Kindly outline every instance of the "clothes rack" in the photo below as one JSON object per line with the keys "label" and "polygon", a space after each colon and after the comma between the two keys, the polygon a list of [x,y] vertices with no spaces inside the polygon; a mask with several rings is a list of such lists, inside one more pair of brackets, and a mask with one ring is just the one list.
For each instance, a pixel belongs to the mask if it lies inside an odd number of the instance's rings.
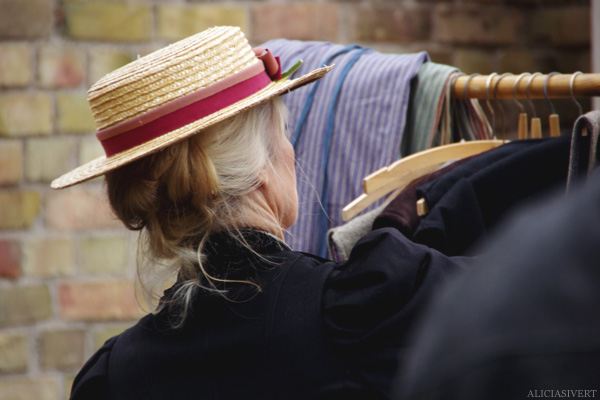
{"label": "clothes rack", "polygon": [[[513,99],[513,89],[517,98],[523,98],[540,99],[544,98],[544,84],[548,75],[540,74],[533,77],[530,82],[528,78],[519,80],[515,89],[515,84],[520,74],[492,76],[490,80],[490,75],[461,75],[454,81],[452,93],[455,98],[462,99],[465,92],[467,98],[494,99],[493,94],[494,90],[497,99]],[[573,93],[571,93],[571,79],[574,74],[553,74],[548,79],[546,86],[546,91],[548,98],[568,98],[572,96],[579,97],[585,97],[600,96],[600,73],[579,73],[573,80]]]}
{"label": "clothes rack", "polygon": [[[494,100],[495,99],[523,99],[564,98],[600,96],[600,73],[584,73],[578,72],[566,74],[557,73],[545,74],[519,74],[461,75],[455,78],[452,84],[452,96],[458,99],[470,98]],[[378,199],[387,194],[403,180],[395,178],[396,175],[403,176],[411,172],[410,168],[406,171],[402,172],[400,165],[414,157],[428,157],[428,150],[391,164],[396,167],[396,174],[390,174],[391,166],[385,167],[367,176],[363,181],[363,193],[344,207],[342,213],[344,221],[348,221]],[[380,185],[373,188],[374,182]]]}

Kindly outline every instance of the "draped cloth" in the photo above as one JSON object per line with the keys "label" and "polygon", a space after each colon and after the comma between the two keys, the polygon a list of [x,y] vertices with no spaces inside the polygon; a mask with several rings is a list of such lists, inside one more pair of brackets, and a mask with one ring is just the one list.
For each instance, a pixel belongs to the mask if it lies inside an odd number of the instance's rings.
{"label": "draped cloth", "polygon": [[310,42],[279,39],[262,44],[281,58],[283,71],[288,68],[300,58],[305,62],[295,74],[299,76],[323,64],[335,64],[335,68],[324,79],[290,93],[282,97],[290,111],[290,122],[291,139],[296,151],[298,180],[299,206],[299,220],[289,229],[286,240],[294,249],[325,256],[327,252],[327,230],[342,223],[341,209],[362,192],[361,180],[367,175],[399,158],[401,141],[405,128],[411,81],[417,74],[421,65],[430,59],[426,52],[399,55],[382,53],[357,45],[344,46],[325,42]]}

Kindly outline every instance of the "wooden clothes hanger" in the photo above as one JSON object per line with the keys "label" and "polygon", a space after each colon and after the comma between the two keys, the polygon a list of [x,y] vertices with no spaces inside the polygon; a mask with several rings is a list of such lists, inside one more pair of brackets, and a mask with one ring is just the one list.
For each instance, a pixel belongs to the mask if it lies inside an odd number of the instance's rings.
{"label": "wooden clothes hanger", "polygon": [[531,128],[530,130],[531,134],[531,138],[542,138],[541,123],[541,119],[537,115],[535,106],[531,100],[530,89],[532,81],[537,75],[541,75],[541,73],[537,72],[532,74],[529,79],[527,83],[526,90],[526,97],[533,111],[531,122]]}
{"label": "wooden clothes hanger", "polygon": [[[500,140],[476,140],[439,146],[419,152],[403,158],[369,175],[363,179],[363,193],[343,208],[342,217],[345,222],[349,220],[377,201],[395,190],[401,190],[417,179],[433,172],[445,163],[454,160],[465,158],[494,148],[507,142]],[[499,76],[495,74],[488,76],[480,75],[460,76],[454,80],[452,92],[455,97],[459,99],[471,98],[482,99],[489,98],[489,85],[494,85],[494,97],[498,99],[537,98],[564,98],[578,96],[600,96],[600,74],[585,74],[577,73],[577,81],[569,74],[556,75],[535,73],[531,75],[527,82],[521,82],[522,74],[518,76],[504,74]],[[532,138],[537,130],[537,126],[532,126]]]}
{"label": "wooden clothes hanger", "polygon": [[[512,76],[515,74],[509,73],[504,73],[500,75],[499,75],[495,85],[494,84],[493,91],[493,96],[494,100],[497,100],[497,93],[498,85],[503,78],[507,76]],[[505,117],[504,108],[500,102],[498,102],[498,105],[502,115],[501,116],[501,120],[503,124],[502,126],[502,130],[500,130],[501,135],[500,136],[503,140],[505,137]]]}
{"label": "wooden clothes hanger", "polygon": [[515,104],[519,109],[520,111],[518,119],[518,140],[526,139],[528,136],[528,127],[527,125],[528,121],[528,117],[524,107],[518,100],[516,94],[516,88],[520,80],[527,75],[532,75],[526,72],[521,74],[517,77],[513,86],[513,100]]}
{"label": "wooden clothes hanger", "polygon": [[401,190],[417,179],[435,171],[445,163],[464,158],[495,148],[507,142],[500,140],[476,140],[449,144],[428,149],[403,158],[369,175],[363,179],[363,193],[342,209],[342,220],[348,221],[379,199],[396,190]]}
{"label": "wooden clothes hanger", "polygon": [[552,75],[559,74],[557,71],[552,73],[548,74],[544,81],[543,92],[544,92],[544,96],[546,100],[549,104],[551,108],[552,112],[549,116],[549,123],[550,137],[556,137],[560,136],[560,128],[559,117],[554,107],[547,94],[547,85],[548,81]]}
{"label": "wooden clothes hanger", "polygon": [[[583,115],[583,111],[582,107],[575,97],[574,93],[573,88],[574,83],[577,76],[582,74],[584,74],[580,71],[573,73],[570,79],[570,95],[571,99],[577,107],[579,112],[579,116]],[[586,136],[587,134],[587,127],[583,126],[581,132],[582,136]]]}

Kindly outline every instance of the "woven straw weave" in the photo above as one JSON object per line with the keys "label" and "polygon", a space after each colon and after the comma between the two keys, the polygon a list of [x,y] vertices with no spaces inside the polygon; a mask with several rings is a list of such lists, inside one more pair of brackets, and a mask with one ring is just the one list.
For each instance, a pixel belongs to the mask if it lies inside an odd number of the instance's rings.
{"label": "woven straw weave", "polygon": [[[243,33],[236,27],[215,27],[183,40],[139,59],[109,74],[92,86],[88,93],[88,100],[99,129],[104,129],[139,116],[172,101],[218,82],[259,62]],[[93,178],[162,149],[174,143],[189,137],[212,125],[225,120],[278,96],[321,78],[333,67],[325,66],[295,79],[274,81],[259,91],[211,114],[135,146],[121,151],[108,157],[102,156],[70,171],[53,181],[51,186],[56,189],[68,187]]]}
{"label": "woven straw weave", "polygon": [[131,63],[109,74],[96,83],[88,92],[88,98],[98,129],[106,128],[140,115],[176,99],[213,84],[258,62],[253,51],[242,32],[237,27],[217,27],[198,35],[192,36],[188,40],[167,47]]}

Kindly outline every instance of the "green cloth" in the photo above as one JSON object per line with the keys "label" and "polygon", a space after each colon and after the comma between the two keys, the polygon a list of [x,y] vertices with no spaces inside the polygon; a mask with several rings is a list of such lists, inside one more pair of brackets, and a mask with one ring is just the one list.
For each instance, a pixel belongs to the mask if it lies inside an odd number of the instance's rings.
{"label": "green cloth", "polygon": [[454,79],[461,72],[455,67],[431,62],[427,62],[422,64],[417,75],[411,84],[411,98],[409,104],[407,124],[405,129],[400,155],[405,156],[436,146],[464,140],[488,139],[491,135],[489,124],[476,99],[460,100],[452,99],[451,92]]}

